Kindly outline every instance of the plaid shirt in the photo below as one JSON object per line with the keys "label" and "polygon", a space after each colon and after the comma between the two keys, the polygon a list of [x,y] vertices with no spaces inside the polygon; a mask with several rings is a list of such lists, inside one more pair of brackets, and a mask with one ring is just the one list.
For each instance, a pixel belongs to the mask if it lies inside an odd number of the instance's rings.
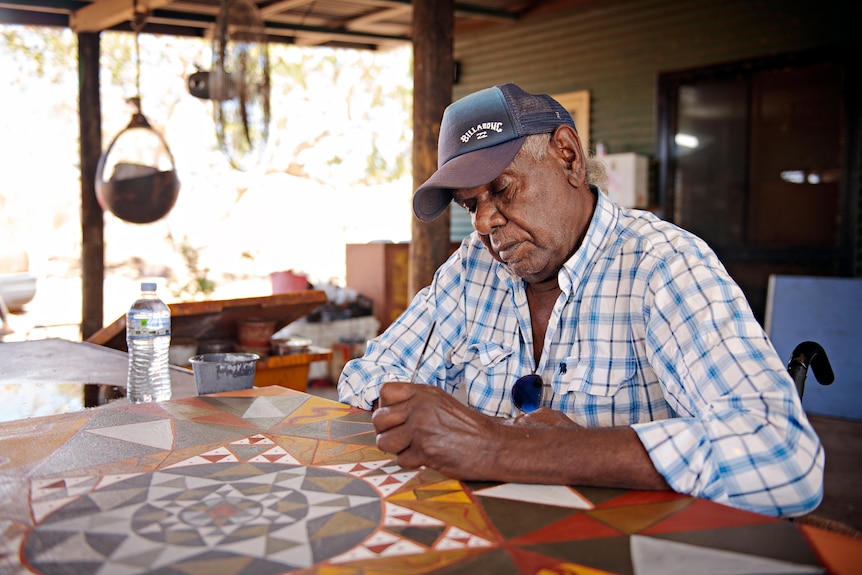
{"label": "plaid shirt", "polygon": [[470,406],[490,416],[514,416],[510,387],[518,377],[536,371],[546,384],[543,405],[563,412],[583,427],[632,425],[661,475],[674,490],[771,515],[798,515],[815,509],[822,497],[824,452],[802,409],[795,386],[738,288],[707,244],[691,234],[644,211],[619,208],[599,192],[599,202],[583,244],[558,274],[561,293],[551,315],[539,365],[535,365],[525,283],[496,262],[474,232],[436,273],[432,285],[419,292],[403,315],[369,345],[364,357],[347,363],[338,384],[341,401],[369,410],[383,381],[409,381],[433,322],[435,328],[417,379],[465,396]]}

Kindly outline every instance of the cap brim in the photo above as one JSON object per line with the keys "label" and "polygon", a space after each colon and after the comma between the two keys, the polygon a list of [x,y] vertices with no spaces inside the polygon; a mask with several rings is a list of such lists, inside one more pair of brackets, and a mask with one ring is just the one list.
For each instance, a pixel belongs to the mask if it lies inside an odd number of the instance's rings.
{"label": "cap brim", "polygon": [[471,188],[485,184],[497,178],[508,166],[520,150],[526,137],[521,137],[498,145],[473,151],[450,160],[437,170],[429,179],[416,189],[413,198],[413,209],[417,218],[426,222],[434,220],[446,209],[452,198],[452,191],[456,189]]}

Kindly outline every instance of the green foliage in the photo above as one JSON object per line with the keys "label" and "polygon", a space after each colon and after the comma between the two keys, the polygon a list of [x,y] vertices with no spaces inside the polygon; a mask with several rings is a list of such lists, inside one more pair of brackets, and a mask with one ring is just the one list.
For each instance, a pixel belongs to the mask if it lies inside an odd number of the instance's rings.
{"label": "green foliage", "polygon": [[168,232],[167,239],[171,244],[175,252],[179,254],[185,263],[187,278],[183,281],[171,276],[167,286],[173,296],[182,300],[207,300],[215,290],[217,283],[208,277],[210,268],[199,268],[200,251],[204,248],[192,246],[186,234],[181,241],[176,241],[172,233]]}
{"label": "green foliage", "polygon": [[53,82],[61,82],[69,72],[77,71],[77,37],[68,30],[29,26],[0,26],[0,57],[13,59],[21,72],[20,76],[5,79],[14,83],[23,83],[28,76],[47,79]]}

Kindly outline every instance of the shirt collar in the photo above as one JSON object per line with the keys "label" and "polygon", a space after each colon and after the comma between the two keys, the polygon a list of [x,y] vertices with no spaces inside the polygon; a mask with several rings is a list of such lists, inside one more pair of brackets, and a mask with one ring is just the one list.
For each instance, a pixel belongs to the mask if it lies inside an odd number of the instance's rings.
{"label": "shirt collar", "polygon": [[[605,193],[598,186],[590,185],[591,192],[597,196],[597,204],[582,244],[570,258],[564,264],[558,275],[558,282],[563,293],[570,295],[572,286],[579,283],[586,277],[598,254],[605,250],[612,238],[612,232],[616,227],[620,214],[618,206],[608,199]],[[511,285],[516,285],[523,282],[518,277],[511,273],[505,265],[495,260],[496,266],[496,275],[503,281]]]}
{"label": "shirt collar", "polygon": [[595,210],[582,244],[563,266],[558,275],[558,280],[561,290],[568,295],[572,292],[572,286],[580,284],[587,276],[599,254],[606,250],[613,238],[612,232],[616,229],[620,214],[618,206],[608,199],[605,193],[596,186],[590,185],[591,192],[597,196],[597,201]]}

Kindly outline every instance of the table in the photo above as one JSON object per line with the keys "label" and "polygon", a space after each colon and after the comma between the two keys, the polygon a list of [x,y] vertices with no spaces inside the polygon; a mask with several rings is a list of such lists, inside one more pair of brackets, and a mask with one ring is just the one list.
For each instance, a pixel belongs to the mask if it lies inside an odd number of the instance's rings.
{"label": "table", "polygon": [[[124,392],[128,369],[128,353],[90,343],[51,338],[52,339],[0,343],[0,394],[2,401],[0,408],[0,421],[52,414],[97,406],[111,400],[129,404]],[[190,369],[171,366],[172,398],[196,396],[195,376]]]}
{"label": "table", "polygon": [[430,469],[403,470],[377,448],[368,412],[276,385],[222,394],[173,399],[162,403],[108,406],[82,412],[0,423],[0,573],[196,573],[273,575],[279,573],[354,575],[362,573],[566,574],[785,573],[855,573],[862,558],[862,541],[670,492],[458,482]]}

